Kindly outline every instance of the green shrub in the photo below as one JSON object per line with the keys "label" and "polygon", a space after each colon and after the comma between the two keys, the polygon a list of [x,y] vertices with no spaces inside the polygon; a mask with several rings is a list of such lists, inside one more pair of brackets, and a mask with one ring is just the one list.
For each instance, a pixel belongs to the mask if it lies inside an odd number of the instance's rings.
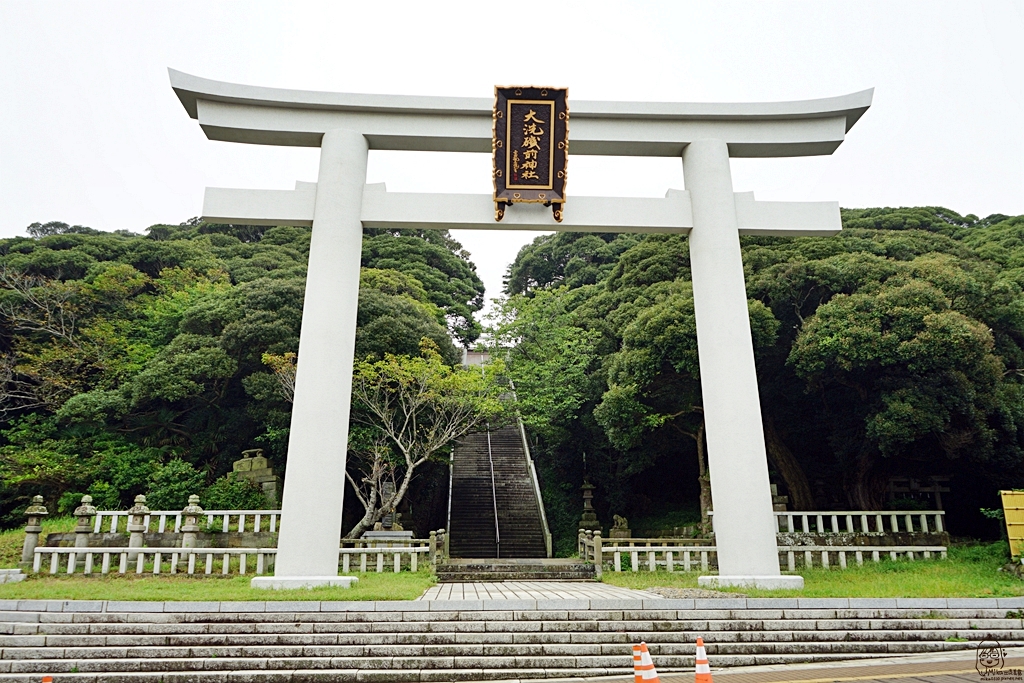
{"label": "green shrub", "polygon": [[260,487],[244,479],[236,477],[234,473],[230,473],[218,479],[204,491],[201,497],[201,504],[205,509],[234,510],[263,509],[267,508],[267,501]]}
{"label": "green shrub", "polygon": [[83,494],[79,492],[67,491],[62,494],[58,500],[57,507],[58,514],[63,515],[69,515],[80,505]]}
{"label": "green shrub", "polygon": [[93,505],[99,510],[114,510],[119,508],[120,502],[120,493],[114,486],[107,482],[100,480],[92,483],[89,487],[88,492],[93,498]]}
{"label": "green shrub", "polygon": [[201,493],[205,485],[205,475],[188,462],[175,458],[157,468],[149,478],[149,486],[147,492],[147,506],[153,510],[181,510],[187,503],[189,495]]}

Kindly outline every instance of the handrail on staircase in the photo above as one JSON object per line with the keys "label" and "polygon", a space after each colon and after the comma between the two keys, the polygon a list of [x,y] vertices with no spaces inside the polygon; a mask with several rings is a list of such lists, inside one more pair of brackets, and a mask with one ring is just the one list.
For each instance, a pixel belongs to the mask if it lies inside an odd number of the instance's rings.
{"label": "handrail on staircase", "polygon": [[488,451],[492,491],[492,498],[494,509],[495,532],[496,544],[496,557],[500,558],[500,530],[498,520],[498,510],[496,498],[496,487],[495,483],[493,459],[491,441],[490,426],[488,422],[487,427],[487,433]]}
{"label": "handrail on staircase", "polygon": [[449,557],[449,540],[451,536],[451,512],[453,492],[454,451],[454,445],[450,454],[449,473],[449,491],[447,511],[447,524],[445,528],[444,542],[444,546],[443,550],[445,558]]}
{"label": "handrail on staircase", "polygon": [[[546,550],[546,556],[549,558],[553,556],[553,548],[552,537],[549,527],[536,469],[529,447],[524,425],[521,417],[517,414],[516,419],[523,445],[523,449],[527,464],[527,468],[530,473],[537,505],[540,514]],[[509,384],[514,400],[518,401],[513,381],[509,378]]]}

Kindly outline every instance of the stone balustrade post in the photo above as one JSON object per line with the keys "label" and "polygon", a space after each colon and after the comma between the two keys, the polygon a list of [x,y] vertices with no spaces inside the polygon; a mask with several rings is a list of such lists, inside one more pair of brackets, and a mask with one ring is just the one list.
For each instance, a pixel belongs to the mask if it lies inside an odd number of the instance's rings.
{"label": "stone balustrade post", "polygon": [[430,531],[429,536],[429,561],[432,569],[436,569],[437,549],[437,531]]}
{"label": "stone balustrade post", "polygon": [[[136,496],[134,506],[128,510],[129,517],[128,528],[130,536],[128,546],[131,548],[142,547],[144,543],[144,533],[148,530],[144,520],[150,510],[146,505],[146,497],[141,494]],[[138,553],[128,553],[128,561],[134,561],[138,558]]]}
{"label": "stone balustrade post", "polygon": [[197,533],[200,531],[199,520],[204,511],[199,504],[199,495],[189,495],[188,504],[182,511],[183,524],[181,528],[182,532],[182,537],[181,548],[193,548],[197,547]]}
{"label": "stone balustrade post", "polygon": [[595,573],[597,578],[601,578],[603,561],[602,554],[602,541],[601,530],[599,529],[594,531],[593,538]]}
{"label": "stone balustrade post", "polygon": [[81,504],[74,510],[73,515],[77,520],[75,531],[75,547],[84,548],[89,546],[89,535],[92,531],[92,519],[98,510],[92,505],[92,497],[89,495],[84,495],[81,500]]}
{"label": "stone balustrade post", "polygon": [[34,559],[34,551],[38,544],[41,527],[42,516],[43,517],[49,514],[43,503],[44,499],[41,495],[35,495],[32,500],[32,504],[26,509],[25,514],[27,518],[27,522],[25,528],[25,537],[22,556],[22,562],[31,566]]}
{"label": "stone balustrade post", "polygon": [[593,536],[593,530],[587,529],[585,534],[584,543],[585,552],[584,559],[586,561],[592,560]]}

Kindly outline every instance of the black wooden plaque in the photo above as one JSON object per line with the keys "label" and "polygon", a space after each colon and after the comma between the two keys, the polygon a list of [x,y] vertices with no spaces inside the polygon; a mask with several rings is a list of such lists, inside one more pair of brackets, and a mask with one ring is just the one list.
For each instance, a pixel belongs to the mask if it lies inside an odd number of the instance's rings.
{"label": "black wooden plaque", "polygon": [[541,203],[552,206],[555,220],[561,222],[567,172],[568,134],[568,119],[567,88],[525,86],[495,87],[495,102],[493,114],[493,137],[492,142],[495,219],[501,221],[505,208],[513,203]]}

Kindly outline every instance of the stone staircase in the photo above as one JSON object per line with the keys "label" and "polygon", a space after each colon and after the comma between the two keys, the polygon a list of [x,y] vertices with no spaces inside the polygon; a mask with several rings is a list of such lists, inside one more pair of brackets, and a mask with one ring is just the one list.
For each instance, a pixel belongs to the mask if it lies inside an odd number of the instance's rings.
{"label": "stone staircase", "polygon": [[[490,450],[487,432],[471,434],[456,445],[453,456],[449,553],[453,558],[542,558],[547,555],[539,504],[534,489],[520,433],[516,425],[490,430]],[[491,485],[491,458],[494,466],[494,490]],[[497,510],[498,535],[495,532],[495,506]]]}
{"label": "stone staircase", "polygon": [[595,565],[572,559],[552,558],[537,558],[535,559],[454,559],[437,566],[436,574],[440,582],[484,582],[514,580],[520,581],[533,580],[595,580]]}
{"label": "stone staircase", "polygon": [[720,599],[710,600],[499,600],[491,601],[148,603],[29,601],[0,601],[0,682],[38,683],[44,673],[53,675],[55,683],[186,683],[252,683],[364,681],[460,681],[579,677],[632,673],[631,645],[642,640],[648,643],[660,673],[692,669],[695,639],[704,636],[712,667],[841,660],[976,648],[980,640],[996,640],[1004,647],[1024,645],[1022,598],[977,600]]}

